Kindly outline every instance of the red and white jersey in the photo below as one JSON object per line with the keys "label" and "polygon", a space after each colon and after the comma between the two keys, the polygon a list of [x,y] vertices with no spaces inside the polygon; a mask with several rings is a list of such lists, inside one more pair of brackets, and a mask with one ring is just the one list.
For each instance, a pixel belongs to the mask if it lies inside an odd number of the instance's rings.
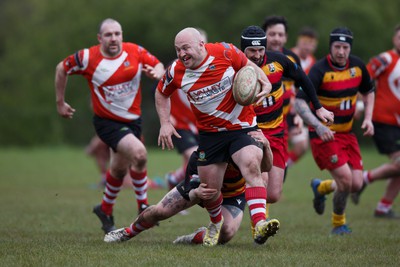
{"label": "red and white jersey", "polygon": [[196,125],[196,119],[191,109],[190,104],[185,93],[181,90],[177,90],[171,94],[171,113],[170,118],[171,122],[175,129],[186,130],[190,130],[195,134],[199,134]]}
{"label": "red and white jersey", "polygon": [[241,68],[246,65],[248,60],[244,54],[232,44],[222,43],[218,43],[212,44],[206,44],[207,56],[197,69],[186,69],[180,61],[176,60],[167,70],[164,76],[157,86],[157,90],[164,95],[169,96],[176,90],[180,88],[187,94],[193,112],[197,121],[197,127],[199,131],[212,132],[235,130],[252,127],[256,126],[256,117],[252,105],[248,106],[242,106],[236,103],[233,97],[232,90],[233,80],[236,72]]}
{"label": "red and white jersey", "polygon": [[311,68],[316,62],[316,58],[312,55],[308,55],[305,59],[303,59],[299,57],[301,65],[301,66],[305,73],[308,75],[309,72]]}
{"label": "red and white jersey", "polygon": [[376,84],[375,101],[372,121],[391,125],[400,126],[400,55],[394,50],[389,50],[371,59],[367,66],[368,71],[371,77],[376,80]]}
{"label": "red and white jersey", "polygon": [[160,61],[141,46],[131,43],[123,43],[121,53],[113,58],[104,57],[101,53],[100,49],[100,45],[94,46],[87,49],[83,49],[64,59],[64,68],[68,75],[78,74],[84,76],[88,82],[91,91],[91,95],[93,110],[97,116],[118,121],[127,122],[137,119],[141,116],[141,77],[143,65],[146,64],[153,66],[157,65]]}

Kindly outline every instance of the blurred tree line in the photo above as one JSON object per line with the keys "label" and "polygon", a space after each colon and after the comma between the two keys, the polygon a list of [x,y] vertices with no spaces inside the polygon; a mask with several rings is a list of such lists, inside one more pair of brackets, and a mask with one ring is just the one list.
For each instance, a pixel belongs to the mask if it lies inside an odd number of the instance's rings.
{"label": "blurred tree line", "polygon": [[[26,146],[66,144],[73,145],[85,145],[94,133],[91,122],[92,114],[89,102],[89,90],[85,80],[79,76],[70,76],[66,97],[67,102],[77,110],[73,120],[62,119],[56,112],[54,85],[54,73],[57,63],[77,50],[97,44],[96,34],[98,30],[99,22],[108,17],[114,18],[121,23],[124,33],[124,41],[134,42],[143,46],[155,55],[166,65],[176,56],[172,42],[177,32],[187,26],[200,27],[206,31],[210,42],[225,41],[239,45],[241,30],[250,25],[262,25],[264,18],[268,15],[284,15],[289,21],[289,30],[288,49],[294,45],[297,32],[304,26],[312,26],[319,32],[320,40],[316,56],[321,57],[328,53],[328,34],[335,26],[348,26],[354,33],[353,53],[360,56],[365,62],[372,56],[393,46],[391,40],[394,26],[400,22],[399,16],[400,4],[399,0],[384,0],[380,1],[368,0],[342,0],[330,1],[308,0],[295,1],[277,0],[176,0],[172,1],[136,0],[122,0],[116,1],[94,0],[68,1],[60,0],[1,0],[0,5],[0,82],[1,89],[0,106],[0,146]],[[154,105],[153,93],[156,83],[143,76],[143,127],[146,144],[150,146],[156,145],[159,128],[159,124]]]}

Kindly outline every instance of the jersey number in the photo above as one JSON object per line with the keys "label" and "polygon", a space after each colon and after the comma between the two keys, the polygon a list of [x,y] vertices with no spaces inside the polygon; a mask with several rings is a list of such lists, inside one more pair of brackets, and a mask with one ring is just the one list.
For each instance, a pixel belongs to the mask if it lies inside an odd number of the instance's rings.
{"label": "jersey number", "polygon": [[350,99],[346,100],[345,100],[341,102],[340,106],[340,110],[348,110],[352,108],[352,103]]}
{"label": "jersey number", "polygon": [[263,101],[263,107],[265,107],[263,108],[272,106],[276,103],[275,98],[275,97],[271,95],[271,96],[266,97]]}

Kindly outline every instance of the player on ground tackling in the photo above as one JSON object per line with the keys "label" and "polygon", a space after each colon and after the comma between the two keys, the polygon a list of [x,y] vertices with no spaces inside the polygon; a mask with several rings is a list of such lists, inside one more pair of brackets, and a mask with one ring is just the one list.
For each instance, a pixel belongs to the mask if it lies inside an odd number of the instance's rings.
{"label": "player on ground tackling", "polygon": [[[198,153],[194,152],[189,162],[186,175],[187,180],[182,182],[166,194],[158,204],[151,206],[141,213],[130,226],[113,231],[105,235],[104,242],[120,242],[127,241],[144,231],[156,225],[159,221],[167,219],[175,215],[181,211],[200,203],[202,199],[207,199],[211,195],[215,193],[214,189],[207,188],[205,183],[200,183],[197,173],[197,165]],[[223,244],[231,240],[238,230],[241,223],[246,202],[244,194],[245,188],[245,181],[237,167],[231,160],[224,175],[224,182],[221,190],[223,195],[222,212],[225,219],[221,231],[218,243]],[[272,153],[270,149],[268,140],[265,138],[261,131],[253,131],[248,133],[262,146],[264,152],[262,170],[266,171],[270,170],[272,163]],[[182,236],[177,238],[173,243],[202,244],[206,230],[206,227],[201,227],[192,234]],[[280,226],[279,221],[275,219],[268,220],[267,236],[255,243],[260,244],[265,243],[269,237],[275,235]]]}

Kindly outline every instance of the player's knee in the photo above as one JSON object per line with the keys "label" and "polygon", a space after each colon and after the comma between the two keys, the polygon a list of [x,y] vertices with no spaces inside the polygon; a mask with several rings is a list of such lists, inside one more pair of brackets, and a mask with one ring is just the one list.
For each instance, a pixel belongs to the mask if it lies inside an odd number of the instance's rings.
{"label": "player's knee", "polygon": [[135,154],[135,164],[138,169],[141,169],[145,167],[147,163],[147,154],[145,150],[143,151],[141,151]]}
{"label": "player's knee", "polygon": [[400,155],[397,156],[392,158],[392,163],[395,168],[396,168],[398,176],[399,174],[400,176]]}
{"label": "player's knee", "polygon": [[127,169],[125,168],[121,168],[115,167],[111,169],[111,175],[116,178],[122,180],[123,180],[127,173]]}
{"label": "player's knee", "polygon": [[222,244],[229,242],[234,236],[235,235],[237,231],[236,227],[228,225],[224,225],[222,229],[221,228],[221,233],[219,242]]}
{"label": "player's knee", "polygon": [[273,204],[271,203],[275,203],[279,201],[281,194],[281,192],[270,192],[267,196],[267,202]]}
{"label": "player's knee", "polygon": [[337,185],[337,189],[340,191],[345,192],[350,192],[352,189],[352,187],[356,187],[357,186],[352,184],[352,179],[338,179],[336,180],[335,180]]}
{"label": "player's knee", "polygon": [[300,150],[299,148],[301,154],[303,155],[308,149],[308,143],[306,142],[302,142],[299,146]]}
{"label": "player's knee", "polygon": [[246,164],[246,169],[247,167],[248,173],[252,176],[259,176],[259,179],[263,179],[262,178],[260,174],[261,174],[261,167],[260,169],[261,162],[261,158],[259,158],[255,157],[254,160],[251,161]]}
{"label": "player's knee", "polygon": [[360,191],[363,185],[363,181],[361,178],[360,181],[354,181],[352,184],[351,189],[351,193],[354,193],[359,191],[359,189]]}

